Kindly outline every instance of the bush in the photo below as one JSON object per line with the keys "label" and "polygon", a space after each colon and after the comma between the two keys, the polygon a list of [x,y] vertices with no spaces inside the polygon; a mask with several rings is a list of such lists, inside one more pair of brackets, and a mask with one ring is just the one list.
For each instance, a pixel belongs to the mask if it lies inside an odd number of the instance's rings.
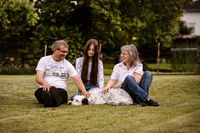
{"label": "bush", "polygon": [[182,50],[178,51],[172,51],[171,62],[172,71],[181,72],[196,72],[197,67],[198,63],[198,60],[199,56],[198,51],[185,50]]}
{"label": "bush", "polygon": [[3,66],[1,64],[0,69],[0,74],[11,75],[16,75],[14,74],[19,75],[34,74],[35,72],[34,68],[23,68],[20,66],[15,65]]}

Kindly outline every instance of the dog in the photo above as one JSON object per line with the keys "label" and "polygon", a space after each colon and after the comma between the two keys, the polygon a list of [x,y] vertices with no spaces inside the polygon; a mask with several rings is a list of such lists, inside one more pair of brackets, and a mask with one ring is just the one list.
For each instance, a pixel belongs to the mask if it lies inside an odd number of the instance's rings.
{"label": "dog", "polygon": [[90,96],[91,97],[87,98],[82,95],[75,95],[72,99],[71,104],[74,105],[83,105],[102,104],[119,105],[132,105],[133,103],[133,101],[129,94],[124,90],[120,88],[110,89],[108,93],[103,93],[101,89],[97,88],[93,88],[89,90]]}

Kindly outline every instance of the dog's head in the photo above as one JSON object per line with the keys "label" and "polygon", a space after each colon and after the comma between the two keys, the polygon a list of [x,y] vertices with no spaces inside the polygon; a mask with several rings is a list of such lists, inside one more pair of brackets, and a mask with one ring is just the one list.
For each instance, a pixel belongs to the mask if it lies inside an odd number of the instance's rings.
{"label": "dog's head", "polygon": [[71,104],[74,105],[88,105],[89,103],[87,98],[86,98],[82,95],[75,95],[72,100]]}

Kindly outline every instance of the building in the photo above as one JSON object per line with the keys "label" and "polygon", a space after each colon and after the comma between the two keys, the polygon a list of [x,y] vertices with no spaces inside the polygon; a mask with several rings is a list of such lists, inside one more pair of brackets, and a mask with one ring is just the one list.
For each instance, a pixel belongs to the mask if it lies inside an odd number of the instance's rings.
{"label": "building", "polygon": [[192,35],[200,35],[200,0],[193,0],[193,3],[185,6],[185,8],[184,6],[185,11],[182,17],[181,16],[181,20],[185,21],[186,22],[188,27],[192,29]]}
{"label": "building", "polygon": [[173,43],[171,49],[171,66],[173,71],[190,72],[200,73],[200,62],[199,58],[200,38],[200,0],[193,0],[193,3],[191,4],[185,5],[184,9],[184,13],[182,17],[181,16],[181,20],[185,21],[188,27],[192,29],[192,31],[191,35],[180,35],[176,37],[173,41]]}

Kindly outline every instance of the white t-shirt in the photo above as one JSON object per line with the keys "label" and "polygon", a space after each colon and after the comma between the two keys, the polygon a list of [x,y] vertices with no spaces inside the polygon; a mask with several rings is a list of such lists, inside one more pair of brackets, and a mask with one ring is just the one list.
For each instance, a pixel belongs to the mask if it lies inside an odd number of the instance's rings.
{"label": "white t-shirt", "polygon": [[128,69],[127,68],[124,64],[124,63],[121,62],[121,63],[116,64],[113,69],[113,71],[111,75],[111,79],[113,79],[122,82],[120,83],[124,82],[124,79],[129,75],[133,76],[134,78],[134,73],[137,73],[143,75],[144,71],[143,73],[143,65],[140,63],[135,66],[132,67]]}
{"label": "white t-shirt", "polygon": [[[104,87],[104,77],[103,68],[103,64],[101,60],[99,60],[98,65],[98,74],[97,79],[98,87],[100,88]],[[82,68],[83,62],[83,57],[79,57],[81,58],[77,58],[76,61],[76,69],[78,73],[78,76],[81,77]],[[87,80],[90,80],[90,76],[92,67],[92,65],[90,62],[88,65],[88,71]]]}
{"label": "white t-shirt", "polygon": [[[70,62],[65,59],[60,61],[55,61],[52,57],[51,55],[43,57],[39,60],[37,67],[36,66],[36,71],[40,71],[44,72],[44,80],[46,80],[51,86],[55,86],[56,88],[60,88],[67,89],[67,81],[65,81],[69,78],[67,77],[71,77],[78,76],[78,75],[74,67]],[[41,85],[40,87],[42,87]]]}

